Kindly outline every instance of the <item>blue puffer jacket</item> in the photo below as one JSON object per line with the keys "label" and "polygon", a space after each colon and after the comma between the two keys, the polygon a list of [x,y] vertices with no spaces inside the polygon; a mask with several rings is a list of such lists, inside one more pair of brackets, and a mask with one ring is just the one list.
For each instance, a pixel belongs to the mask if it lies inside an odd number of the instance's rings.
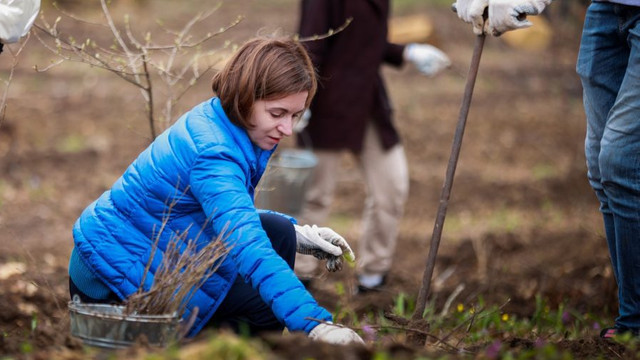
{"label": "blue puffer jacket", "polygon": [[[174,233],[188,232],[188,239],[196,239],[201,243],[214,239],[228,226],[224,240],[231,250],[221,267],[207,280],[188,305],[184,318],[188,318],[196,306],[200,309],[196,321],[189,334],[194,336],[211,317],[227,293],[238,274],[258,289],[263,299],[290,331],[310,331],[318,323],[304,318],[331,320],[331,314],[317,304],[282,258],[274,251],[263,229],[253,201],[254,190],[273,151],[264,151],[253,145],[246,131],[230,122],[222,108],[219,99],[213,98],[194,107],[163,133],[134,161],[110,189],[84,210],[73,229],[76,251],[85,265],[114,292],[125,299],[139,288],[152,247],[152,243],[164,221],[166,225],[159,242],[159,248],[164,249]],[[156,255],[149,272],[154,273],[162,260]],[[153,276],[147,276],[144,286],[147,290],[153,281]]]}

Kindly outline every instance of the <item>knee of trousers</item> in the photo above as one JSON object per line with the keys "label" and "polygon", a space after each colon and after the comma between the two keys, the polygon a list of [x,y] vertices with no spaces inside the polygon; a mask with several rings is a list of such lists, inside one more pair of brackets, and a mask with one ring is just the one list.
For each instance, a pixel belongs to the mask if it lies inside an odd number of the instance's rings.
{"label": "knee of trousers", "polygon": [[395,214],[399,214],[403,212],[404,206],[406,202],[408,192],[387,191],[377,194],[371,194],[366,202],[369,207],[385,213]]}
{"label": "knee of trousers", "polygon": [[293,225],[290,220],[282,216],[275,214],[264,213],[260,215],[263,228],[267,234],[271,241],[272,245],[279,255],[286,259],[295,257],[297,243],[295,230]]}
{"label": "knee of trousers", "polygon": [[397,176],[390,180],[384,189],[380,188],[374,193],[369,194],[375,202],[377,207],[389,210],[395,212],[403,208],[408,197],[409,189],[409,181],[408,177],[403,177]]}
{"label": "knee of trousers", "polygon": [[635,154],[630,154],[624,151],[620,151],[620,147],[607,146],[603,146],[598,157],[598,166],[602,185],[606,188],[608,184],[627,188],[634,187],[633,183],[638,176],[640,169],[636,161],[639,155]]}

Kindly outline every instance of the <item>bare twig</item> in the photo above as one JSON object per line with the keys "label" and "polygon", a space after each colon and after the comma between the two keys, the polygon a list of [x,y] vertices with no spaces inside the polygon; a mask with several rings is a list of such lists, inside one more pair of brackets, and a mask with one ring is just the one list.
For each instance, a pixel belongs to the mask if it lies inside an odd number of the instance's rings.
{"label": "bare twig", "polygon": [[[41,69],[36,65],[35,67],[36,71],[42,72],[66,61],[85,63],[95,67],[109,71],[126,81],[138,87],[143,87],[143,85],[131,79],[132,76],[141,75],[128,72],[109,63],[109,57],[104,59],[97,53],[89,53],[86,49],[86,45],[78,45],[60,37],[53,28],[44,28],[38,24],[34,24],[33,27],[41,31],[55,39],[56,44],[56,48],[51,47],[46,41],[39,36],[37,32],[34,33],[36,37],[46,48],[60,57],[60,61]],[[65,55],[63,51],[68,51],[79,57],[76,58]]]}
{"label": "bare twig", "polygon": [[154,107],[152,83],[148,67],[148,58],[146,53],[143,53],[142,58],[142,62],[145,76],[145,80],[148,85],[144,90],[146,94],[144,98],[147,100],[148,112],[148,119],[150,126],[150,130],[152,138],[155,139],[156,136],[154,116]]}
{"label": "bare twig", "polygon": [[[494,312],[487,313],[486,315],[482,315],[485,309],[483,308],[473,312],[473,316],[472,316],[468,319],[462,322],[452,329],[443,339],[445,341],[465,325],[469,325],[467,327],[467,332],[468,332],[476,319],[476,318],[480,317],[484,317],[488,316]],[[501,305],[498,309],[500,310],[510,302],[510,298],[506,302]]]}
{"label": "bare twig", "polygon": [[164,128],[172,119],[172,111],[174,106],[188,90],[196,84],[198,80],[212,68],[211,63],[201,68],[200,60],[202,54],[209,54],[214,51],[203,51],[203,45],[210,40],[224,33],[241,22],[242,17],[238,17],[218,30],[195,38],[191,35],[197,25],[205,20],[221,6],[222,2],[208,11],[199,13],[192,18],[178,31],[163,30],[172,37],[167,45],[157,44],[153,40],[150,32],[141,37],[135,35],[129,17],[125,16],[123,30],[119,28],[109,8],[107,0],[100,0],[101,8],[105,20],[103,24],[87,21],[67,12],[62,12],[65,18],[109,29],[108,36],[114,41],[110,47],[99,46],[95,41],[89,38],[83,41],[78,41],[71,36],[63,36],[59,30],[60,16],[51,24],[42,17],[42,25],[36,23],[35,28],[47,35],[45,39],[36,33],[39,41],[49,50],[57,56],[60,60],[37,70],[46,71],[65,62],[79,62],[108,71],[138,88],[144,101],[152,140],[159,133],[156,129],[158,121],[155,107],[162,102],[157,101],[157,92],[164,88],[166,97],[161,114],[166,121]]}
{"label": "bare twig", "polygon": [[[382,330],[386,329],[413,332],[422,334],[435,340],[439,343],[443,345],[456,353],[465,351],[447,343],[436,336],[428,332],[421,329],[415,328],[408,326],[379,325],[368,325],[366,326],[372,329]],[[305,319],[314,321],[325,324],[332,324],[338,326],[347,327],[343,325],[334,324],[330,322],[320,319],[310,317],[306,317]],[[364,327],[350,327],[351,329],[356,330],[365,331]]]}
{"label": "bare twig", "polygon": [[24,40],[23,39],[19,46],[15,51],[10,47],[5,45],[4,49],[10,53],[11,53],[12,59],[11,67],[10,69],[8,78],[5,80],[3,80],[4,85],[4,89],[2,95],[0,99],[0,126],[5,118],[6,110],[6,105],[8,96],[9,88],[14,76],[15,70],[19,62],[19,56],[23,50],[27,43],[30,37],[30,33],[28,33]]}
{"label": "bare twig", "polygon": [[160,238],[162,233],[158,233],[154,242],[154,248],[146,266],[143,280],[138,291],[128,298],[126,302],[127,308],[127,313],[148,314],[176,314],[180,317],[185,312],[186,306],[199,288],[203,285],[210,275],[214,273],[220,265],[228,252],[228,248],[224,246],[222,235],[210,240],[198,251],[200,232],[196,239],[186,240],[189,229],[185,229],[182,233],[173,233],[162,255],[161,263],[154,275],[153,282],[149,289],[144,289],[144,280],[156,255]]}
{"label": "bare twig", "polygon": [[[187,239],[191,226],[179,232],[171,234],[170,238],[161,254],[161,262],[155,272],[152,284],[149,289],[145,289],[146,279],[160,247],[160,242],[164,235],[172,210],[189,189],[188,185],[181,194],[176,193],[179,186],[177,183],[175,193],[167,204],[160,229],[154,233],[154,240],[149,258],[145,268],[139,290],[126,300],[126,312],[141,314],[174,314],[182,316],[190,300],[209,277],[221,265],[229,250],[223,243],[223,235],[228,230],[226,226],[216,239],[200,240],[204,229],[208,224],[208,219],[193,239]],[[202,241],[206,241],[205,245],[201,246]],[[199,246],[203,247],[198,250]]]}
{"label": "bare twig", "polygon": [[336,29],[329,29],[327,33],[323,34],[315,34],[311,36],[305,37],[299,37],[299,35],[294,36],[294,40],[295,39],[301,42],[313,41],[325,39],[338,33],[344,30],[353,20],[353,18],[347,18],[343,24],[339,27]]}
{"label": "bare twig", "polygon": [[443,316],[448,313],[449,310],[452,303],[459,294],[464,290],[465,286],[462,282],[461,284],[458,284],[452,293],[448,298],[445,303],[441,312],[441,316]]}
{"label": "bare twig", "polygon": [[98,23],[89,21],[76,16],[73,14],[66,11],[62,8],[59,6],[57,2],[53,2],[52,4],[55,9],[65,16],[66,16],[75,21],[82,23],[108,28],[108,25]]}

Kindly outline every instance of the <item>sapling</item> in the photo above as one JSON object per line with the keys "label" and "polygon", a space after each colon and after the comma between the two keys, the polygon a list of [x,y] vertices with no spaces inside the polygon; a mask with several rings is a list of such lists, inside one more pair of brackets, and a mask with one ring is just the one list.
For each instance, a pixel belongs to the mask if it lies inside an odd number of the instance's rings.
{"label": "sapling", "polygon": [[[159,244],[170,218],[171,210],[179,199],[174,199],[169,205],[160,227],[154,235],[154,240],[140,286],[137,291],[126,300],[126,313],[132,313],[154,315],[176,314],[182,316],[189,301],[195,293],[203,284],[219,267],[228,253],[229,249],[223,242],[227,227],[214,239],[200,239],[203,235],[202,230],[191,240],[187,238],[190,228],[170,234],[170,238],[164,250],[159,252]],[[156,256],[161,256],[161,262],[153,277],[152,286],[148,289],[144,288],[145,281]],[[201,229],[208,227],[209,220],[207,220]],[[206,244],[198,250],[198,244]]]}
{"label": "sapling", "polygon": [[11,65],[7,79],[2,79],[3,87],[2,94],[0,98],[0,124],[1,126],[5,116],[6,106],[10,84],[11,84],[15,70],[18,64],[20,55],[27,43],[30,37],[30,33],[28,33],[22,41],[18,44],[16,48],[7,44],[4,45],[3,49],[4,56],[8,56],[5,54],[10,54],[12,60]]}
{"label": "sapling", "polygon": [[[195,26],[204,21],[220,8],[222,2],[208,10],[197,14],[192,18],[178,31],[163,28],[163,33],[170,38],[164,43],[157,42],[156,35],[149,32],[137,35],[131,25],[135,22],[126,14],[122,25],[116,23],[108,6],[106,0],[100,0],[104,22],[92,22],[66,12],[58,8],[62,15],[57,17],[53,23],[49,23],[42,14],[41,22],[33,25],[38,30],[34,34],[42,44],[59,59],[44,68],[35,68],[39,71],[46,71],[65,62],[77,62],[108,71],[139,89],[144,102],[152,141],[159,132],[155,125],[159,123],[166,129],[173,120],[173,107],[191,87],[218,62],[224,59],[223,49],[234,47],[228,40],[216,49],[204,49],[210,40],[221,35],[242,21],[242,16],[238,17],[216,31],[197,36],[193,34]],[[96,39],[102,33],[83,39],[78,35],[67,35],[60,30],[63,17],[67,19],[95,26],[96,29],[106,30],[111,43],[107,45],[99,44]],[[159,101],[155,98],[162,87],[165,95],[161,121],[157,120],[156,107]]]}

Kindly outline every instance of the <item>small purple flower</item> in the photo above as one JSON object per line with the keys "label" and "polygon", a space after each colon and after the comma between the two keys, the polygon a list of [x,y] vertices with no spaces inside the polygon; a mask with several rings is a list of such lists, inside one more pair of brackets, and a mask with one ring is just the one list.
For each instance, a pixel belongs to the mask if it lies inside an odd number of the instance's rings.
{"label": "small purple flower", "polygon": [[600,324],[598,322],[594,322],[592,326],[593,329],[596,330],[600,330],[601,328]]}
{"label": "small purple flower", "polygon": [[377,336],[377,332],[372,326],[368,325],[364,325],[362,328],[363,333],[365,337],[365,340],[373,342],[374,341],[375,341]]}
{"label": "small purple flower", "polygon": [[572,316],[568,311],[564,311],[561,318],[563,324],[566,325],[570,323],[572,318]]}
{"label": "small purple flower", "polygon": [[498,359],[500,354],[500,351],[502,347],[502,344],[500,340],[497,340],[487,347],[485,352],[486,354],[487,359]]}
{"label": "small purple flower", "polygon": [[539,337],[540,338],[537,338],[534,344],[534,347],[537,348],[541,348],[545,346],[546,345],[546,341],[543,339]]}

